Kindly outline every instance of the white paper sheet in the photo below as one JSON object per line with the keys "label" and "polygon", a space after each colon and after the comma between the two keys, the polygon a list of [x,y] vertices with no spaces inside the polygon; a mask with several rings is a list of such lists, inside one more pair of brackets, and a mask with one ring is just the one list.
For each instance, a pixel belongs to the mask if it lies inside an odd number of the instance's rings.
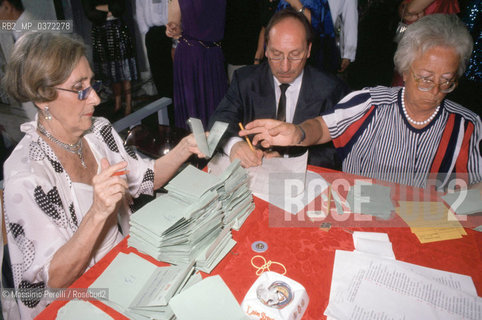
{"label": "white paper sheet", "polygon": [[[249,187],[255,196],[264,200],[292,214],[296,214],[304,208],[318,196],[328,187],[328,183],[318,174],[314,172],[306,170],[308,153],[307,152],[301,156],[289,158],[278,158],[264,159],[262,165],[258,167],[252,167],[247,169],[249,177]],[[230,162],[229,157],[218,154],[208,164],[209,172],[219,176],[226,169]]]}
{"label": "white paper sheet", "polygon": [[376,255],[392,259],[396,259],[392,248],[392,244],[388,238],[388,234],[384,233],[370,232],[363,232],[355,231],[353,234],[353,239],[354,243],[355,251]]}
{"label": "white paper sheet", "polygon": [[336,250],[329,304],[324,315],[340,320],[349,319],[422,319],[427,320],[434,319],[467,319],[476,320],[482,318],[482,299],[476,296],[475,287],[470,277],[434,269],[425,268],[420,266],[360,253]]}

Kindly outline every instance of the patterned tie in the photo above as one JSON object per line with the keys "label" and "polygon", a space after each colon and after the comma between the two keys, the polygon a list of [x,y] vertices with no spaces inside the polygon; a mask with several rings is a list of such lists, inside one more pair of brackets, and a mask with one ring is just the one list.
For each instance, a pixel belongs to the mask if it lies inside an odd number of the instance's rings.
{"label": "patterned tie", "polygon": [[278,105],[277,116],[277,120],[284,121],[286,121],[286,97],[285,93],[287,89],[289,86],[289,84],[282,84],[278,87],[280,87],[281,93]]}

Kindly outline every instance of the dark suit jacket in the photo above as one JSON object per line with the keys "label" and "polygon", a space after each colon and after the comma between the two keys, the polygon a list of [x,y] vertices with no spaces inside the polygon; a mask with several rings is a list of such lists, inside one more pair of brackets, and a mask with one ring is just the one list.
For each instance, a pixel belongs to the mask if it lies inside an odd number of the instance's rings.
{"label": "dark suit jacket", "polygon": [[[276,102],[273,77],[268,63],[257,64],[244,67],[235,71],[231,84],[226,94],[211,117],[209,123],[210,129],[215,121],[229,122],[229,127],[220,144],[221,147],[230,137],[238,136],[239,129],[238,122],[245,124],[256,119],[269,118],[276,119]],[[320,72],[310,66],[305,65],[302,82],[293,120],[293,124],[298,124],[310,118],[314,118],[327,112],[343,97],[349,92],[348,87],[341,81],[335,77]],[[320,146],[311,146],[309,154],[309,164],[332,168],[341,168],[340,162],[335,159],[336,155],[333,147],[331,143]]]}

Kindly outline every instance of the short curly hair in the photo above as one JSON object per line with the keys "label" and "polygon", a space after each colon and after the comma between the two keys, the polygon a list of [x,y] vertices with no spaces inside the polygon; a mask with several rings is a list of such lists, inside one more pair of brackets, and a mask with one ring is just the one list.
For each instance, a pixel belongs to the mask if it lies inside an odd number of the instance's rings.
{"label": "short curly hair", "polygon": [[436,46],[449,47],[453,48],[457,53],[459,57],[459,63],[457,73],[457,77],[461,77],[464,72],[472,51],[473,45],[473,41],[467,29],[463,23],[456,15],[438,14],[432,14],[424,17],[412,24],[408,26],[400,41],[394,56],[394,62],[397,71],[401,74],[409,70],[410,66],[417,57],[431,48]]}
{"label": "short curly hair", "polygon": [[63,83],[68,79],[76,65],[86,53],[85,44],[79,39],[65,34],[36,32],[23,35],[16,43],[6,68],[6,73],[4,79],[4,87],[10,96],[21,102],[31,101],[35,103],[48,102],[55,100],[57,97],[57,91],[54,87]]}

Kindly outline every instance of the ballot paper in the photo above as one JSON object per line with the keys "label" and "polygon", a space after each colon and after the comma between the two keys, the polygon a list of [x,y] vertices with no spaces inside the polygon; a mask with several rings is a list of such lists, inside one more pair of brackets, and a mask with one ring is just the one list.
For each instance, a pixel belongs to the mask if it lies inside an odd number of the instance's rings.
{"label": "ballot paper", "polygon": [[355,250],[357,252],[361,252],[363,253],[376,255],[390,259],[396,259],[392,248],[392,244],[388,238],[388,234],[384,233],[370,232],[364,232],[356,231],[352,234]]}
{"label": "ballot paper", "polygon": [[476,189],[466,189],[461,191],[451,192],[447,192],[446,195],[442,196],[443,200],[447,203],[456,214],[461,215],[468,215],[482,212],[482,202],[480,192],[480,190]]}
{"label": "ballot paper", "polygon": [[434,319],[468,319],[475,320],[482,318],[482,299],[477,296],[475,287],[471,278],[467,276],[424,267],[399,261],[383,258],[361,253],[336,250],[335,257],[329,303],[324,313],[327,317],[340,320],[351,319],[422,319],[427,320]]}
{"label": "ballot paper", "polygon": [[[254,195],[287,212],[296,214],[302,210],[317,197],[327,189],[329,184],[323,179],[321,175],[311,171],[307,171],[307,160],[308,152],[298,157],[283,158],[283,157],[264,159],[261,166],[247,168],[249,179],[249,189]],[[230,164],[230,159],[225,155],[217,154],[208,164],[208,170],[215,175],[220,175]]]}
{"label": "ballot paper", "polygon": [[372,215],[384,220],[390,219],[391,213],[394,208],[391,198],[391,188],[360,179],[356,179],[354,185],[350,187],[346,199],[351,212]]}
{"label": "ballot paper", "polygon": [[91,303],[83,300],[73,299],[61,308],[58,310],[56,320],[83,320],[87,319],[92,320],[109,320],[114,319]]}
{"label": "ballot paper", "polygon": [[239,228],[254,208],[252,195],[247,186],[247,173],[240,165],[240,161],[234,161],[218,176],[204,172],[192,166],[188,166],[169,182],[166,188],[168,193],[155,199],[137,211],[130,221],[130,236],[128,240],[128,245],[161,261],[177,265],[187,264],[196,261],[195,269],[209,273],[236,244],[231,235],[231,228]]}
{"label": "ballot paper", "polygon": [[212,127],[207,138],[205,134],[203,125],[200,119],[190,117],[187,122],[191,130],[194,135],[197,145],[200,151],[208,158],[212,157],[217,145],[222,137],[227,128],[229,124],[228,123],[216,121]]}
{"label": "ballot paper", "polygon": [[246,320],[248,319],[237,302],[230,290],[219,275],[206,278],[172,298],[169,304],[176,317],[177,320],[199,320],[203,319],[216,320]]}
{"label": "ballot paper", "polygon": [[172,313],[168,306],[169,301],[179,288],[193,273],[193,265],[159,267],[133,253],[125,254],[120,252],[101,275],[89,288],[109,288],[109,294],[108,299],[102,300],[102,302],[132,319],[142,318],[137,311],[138,308],[143,315],[149,314],[155,319],[171,319]]}
{"label": "ballot paper", "polygon": [[446,240],[457,239],[467,234],[458,220],[450,210],[441,202],[434,202],[426,201],[422,202],[414,201],[398,201],[399,207],[395,208],[397,213],[409,226],[411,230],[417,237],[421,243],[425,243]]}

